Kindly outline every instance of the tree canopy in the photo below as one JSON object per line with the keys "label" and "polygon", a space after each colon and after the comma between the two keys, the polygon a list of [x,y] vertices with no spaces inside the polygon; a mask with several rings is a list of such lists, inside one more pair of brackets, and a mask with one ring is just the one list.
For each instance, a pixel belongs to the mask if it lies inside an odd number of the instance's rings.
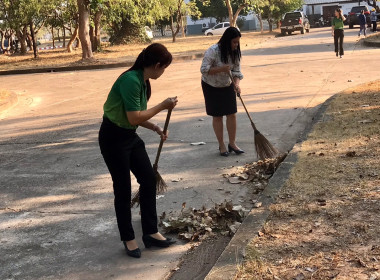
{"label": "tree canopy", "polygon": [[[236,26],[237,17],[249,11],[254,11],[258,16],[261,24],[261,18],[266,18],[270,22],[279,20],[284,13],[301,7],[303,0],[191,0],[187,2],[183,0],[0,0],[0,34],[2,41],[2,48],[6,50],[15,51],[25,54],[28,49],[33,50],[36,58],[38,54],[36,38],[42,26],[51,32],[54,44],[54,34],[58,32],[63,35],[65,46],[68,37],[67,50],[71,51],[73,46],[82,47],[83,58],[92,58],[92,52],[100,50],[101,46],[100,29],[108,34],[111,44],[118,44],[149,40],[143,28],[146,25],[160,25],[165,24],[170,25],[174,42],[179,31],[185,36],[186,17],[191,16],[194,20],[200,17],[214,17],[220,22],[228,18],[232,26]],[[5,47],[4,40],[13,41],[15,37],[19,44],[9,44]]]}

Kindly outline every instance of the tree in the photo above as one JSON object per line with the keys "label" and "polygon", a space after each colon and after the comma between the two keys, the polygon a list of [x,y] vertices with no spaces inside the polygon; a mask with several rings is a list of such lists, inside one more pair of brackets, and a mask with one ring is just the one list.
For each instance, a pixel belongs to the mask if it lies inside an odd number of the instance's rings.
{"label": "tree", "polygon": [[[208,17],[212,17],[216,18],[217,22],[221,22],[225,20],[224,19],[228,17],[228,11],[226,7],[226,3],[225,0],[195,0],[195,4],[202,16],[203,17],[207,18]],[[198,19],[197,18],[196,16],[192,16],[193,21],[194,20]]]}
{"label": "tree", "polygon": [[182,31],[182,36],[185,36],[184,25],[184,20],[188,14],[194,18],[199,18],[201,14],[199,10],[195,1],[191,1],[187,3],[183,0],[160,0],[162,6],[166,8],[166,9],[162,11],[162,18],[167,20],[168,18],[172,34],[172,39],[173,43],[176,41],[176,37],[181,28]]}
{"label": "tree", "polygon": [[[2,0],[0,3],[0,17],[2,21],[0,28],[2,31],[2,47],[4,50],[4,41],[6,38],[9,42],[14,33],[16,35],[21,46],[21,53],[25,54],[27,51],[26,41],[28,33],[27,27],[27,23],[24,17],[23,11],[20,10],[21,6],[21,2],[17,0],[9,1],[11,0]],[[9,52],[12,46],[9,45],[7,49]]]}
{"label": "tree", "polygon": [[79,17],[79,37],[82,47],[82,59],[92,59],[93,55],[91,46],[91,42],[89,33],[90,19],[90,1],[88,0],[77,0],[78,9]]}
{"label": "tree", "polygon": [[165,7],[161,5],[159,0],[140,0],[137,5],[136,2],[132,0],[109,0],[105,3],[103,12],[106,24],[104,26],[107,30],[110,36],[110,42],[113,44],[120,44],[132,42],[149,42],[150,40],[143,29],[145,25],[153,24],[158,20],[162,18],[163,11]]}
{"label": "tree", "polygon": [[[230,25],[236,27],[236,22],[240,13],[241,12],[245,9],[252,6],[254,0],[225,0],[226,5],[228,12]],[[234,3],[237,7],[234,13],[233,5]]]}
{"label": "tree", "polygon": [[371,4],[371,0],[367,0],[368,5],[369,5],[375,8],[377,7],[377,1],[376,0],[372,0],[372,2]]}
{"label": "tree", "polygon": [[267,18],[269,26],[269,32],[273,31],[273,23],[275,22],[279,22],[282,16],[287,12],[293,11],[298,9],[302,7],[303,1],[304,0],[268,0],[268,4],[265,6],[263,10],[265,18]]}
{"label": "tree", "polygon": [[[15,33],[21,44],[21,52],[24,53],[26,52],[26,47],[25,40],[30,40],[33,50],[35,59],[38,57],[38,51],[36,39],[36,35],[40,29],[44,24],[47,17],[48,12],[52,9],[53,1],[45,0],[2,0],[0,3],[5,20],[7,24],[14,34]],[[27,29],[29,28],[30,39],[28,38]]]}
{"label": "tree", "polygon": [[253,2],[252,9],[255,13],[256,14],[259,21],[260,26],[260,30],[263,35],[263,17],[264,7],[269,4],[267,0],[254,0]]}
{"label": "tree", "polygon": [[92,0],[90,5],[91,9],[91,17],[90,32],[90,36],[92,48],[93,51],[98,51],[101,47],[101,37],[100,33],[101,27],[101,21],[103,14],[103,8],[105,0]]}

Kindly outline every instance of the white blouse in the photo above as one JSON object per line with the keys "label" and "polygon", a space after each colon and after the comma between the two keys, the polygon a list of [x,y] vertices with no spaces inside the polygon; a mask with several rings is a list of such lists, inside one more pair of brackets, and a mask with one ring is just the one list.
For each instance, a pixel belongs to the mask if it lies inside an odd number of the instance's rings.
{"label": "white blouse", "polygon": [[232,82],[228,74],[229,73],[219,73],[212,75],[208,74],[211,67],[219,67],[229,65],[231,69],[232,75],[234,77],[238,77],[240,80],[243,79],[243,76],[240,69],[240,61],[233,63],[230,58],[227,64],[223,63],[221,59],[221,53],[218,43],[210,47],[205,53],[201,66],[202,80],[208,84],[212,86],[217,88],[226,87],[230,86]]}

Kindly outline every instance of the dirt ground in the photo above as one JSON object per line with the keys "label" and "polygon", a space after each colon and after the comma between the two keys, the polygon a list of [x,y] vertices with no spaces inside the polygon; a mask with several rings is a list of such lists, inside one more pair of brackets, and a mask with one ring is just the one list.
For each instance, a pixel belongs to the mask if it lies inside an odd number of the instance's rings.
{"label": "dirt ground", "polygon": [[262,230],[250,245],[245,264],[240,269],[236,279],[368,279],[375,280],[380,278],[380,138],[379,131],[380,109],[380,80],[366,85],[344,91],[333,99],[324,115],[323,120],[317,123],[307,140],[300,146],[299,158],[287,183],[281,191],[276,203],[270,207],[271,215]]}
{"label": "dirt ground", "polygon": [[[0,71],[8,70],[23,69],[39,68],[55,66],[71,66],[87,64],[101,64],[125,62],[130,61],[134,61],[136,57],[148,44],[127,44],[129,45],[108,46],[104,46],[101,52],[94,53],[94,60],[87,62],[81,61],[81,50],[77,49],[70,53],[63,49],[49,50],[40,50],[38,59],[33,59],[33,53],[31,52],[24,56],[18,55],[0,55]],[[177,38],[177,43],[172,43],[171,38],[156,38],[152,41],[164,44],[174,56],[184,55],[190,55],[195,53],[204,52],[211,44],[215,43],[219,40],[220,36],[191,36],[184,38]],[[259,32],[246,32],[242,34],[245,43],[241,46],[242,50],[249,49],[254,45],[269,40],[279,33],[277,32],[266,32],[262,34]]]}

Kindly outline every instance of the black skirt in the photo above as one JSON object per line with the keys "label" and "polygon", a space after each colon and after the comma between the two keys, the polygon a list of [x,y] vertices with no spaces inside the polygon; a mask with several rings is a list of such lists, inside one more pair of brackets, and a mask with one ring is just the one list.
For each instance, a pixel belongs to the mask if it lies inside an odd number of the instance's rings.
{"label": "black skirt", "polygon": [[227,87],[219,88],[214,87],[208,84],[202,80],[202,88],[205,100],[206,109],[207,115],[217,117],[234,114],[237,112],[236,94],[234,90],[233,84]]}

